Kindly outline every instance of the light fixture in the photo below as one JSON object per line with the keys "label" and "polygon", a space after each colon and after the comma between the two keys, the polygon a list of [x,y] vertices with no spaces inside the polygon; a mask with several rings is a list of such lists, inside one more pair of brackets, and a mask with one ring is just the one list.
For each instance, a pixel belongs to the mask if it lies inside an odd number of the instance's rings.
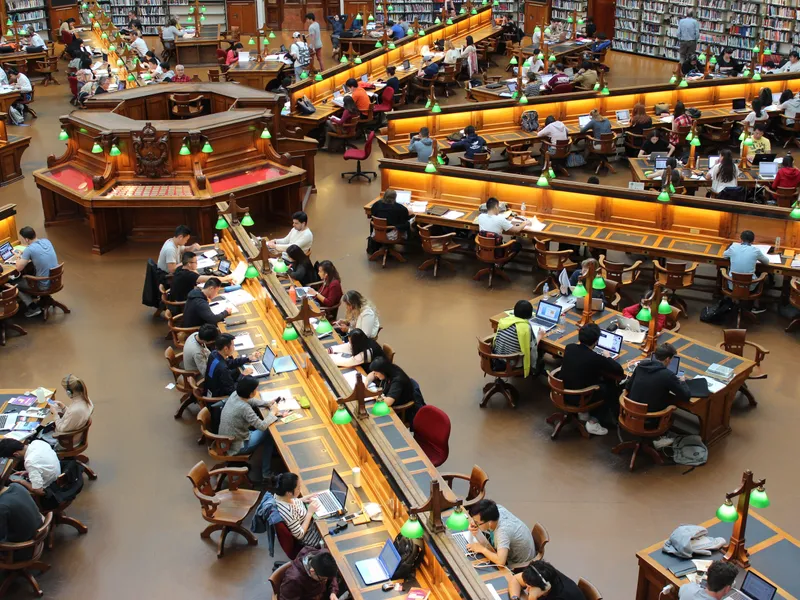
{"label": "light fixture", "polygon": [[343,55],[340,60],[339,62],[342,64],[346,64],[349,62],[347,56],[345,55]]}
{"label": "light fixture", "polygon": [[131,73],[129,73],[126,80],[131,82],[135,80],[135,76]]}
{"label": "light fixture", "polygon": [[360,56],[358,55],[357,55],[354,60],[354,64],[362,64],[362,60]]}
{"label": "light fixture", "polygon": [[445,523],[446,528],[455,532],[468,530],[469,526],[469,520],[461,505],[458,505],[447,519]]}
{"label": "light fixture", "polygon": [[426,35],[426,31],[425,33],[424,29],[419,29],[417,33],[418,33],[419,36],[423,36]]}
{"label": "light fixture", "polygon": [[397,49],[396,48],[396,46],[393,41],[390,41],[388,45],[388,49],[391,50]]}
{"label": "light fixture", "polygon": [[88,8],[88,4],[84,2],[81,6],[82,10],[87,10]]}
{"label": "light fixture", "polygon": [[392,5],[390,3],[387,8],[388,13],[389,12],[392,12],[394,9]]}
{"label": "light fixture", "polygon": [[519,103],[522,104],[527,104],[528,102],[527,96],[523,93],[520,96]]}
{"label": "light fixture", "polygon": [[567,22],[569,23],[573,23],[573,19],[571,16],[567,18]]}
{"label": "light fixture", "polygon": [[651,312],[649,307],[643,306],[638,312],[635,317],[638,321],[649,322],[651,319]]}
{"label": "light fixture", "polygon": [[193,18],[191,16],[187,16],[186,21],[187,23],[191,23],[193,22]]}
{"label": "light fixture", "polygon": [[408,539],[420,539],[424,537],[424,530],[418,519],[417,514],[412,514],[401,528],[400,533],[402,536]]}
{"label": "light fixture", "polygon": [[190,7],[189,8],[189,14],[194,14],[195,10],[196,9],[192,6]]}
{"label": "light fixture", "polygon": [[109,155],[112,156],[117,156],[121,155],[121,151],[120,150],[116,144],[113,144],[110,150]]}
{"label": "light fixture", "polygon": [[556,178],[556,175],[554,170],[551,166],[548,170],[548,176],[552,179]]}
{"label": "light fixture", "polygon": [[523,63],[523,67],[526,68],[530,68],[532,65],[531,57],[527,57]]}
{"label": "light fixture", "polygon": [[551,62],[551,63],[556,61],[556,59],[555,55],[551,53],[548,58],[548,61]]}
{"label": "light fixture", "polygon": [[258,277],[258,270],[254,265],[250,264],[247,268],[246,272],[245,273],[245,278],[249,279],[253,279]]}
{"label": "light fixture", "polygon": [[769,47],[765,47],[763,52],[764,53],[762,54],[767,56],[772,54],[772,52],[770,48]]}
{"label": "light fixture", "polygon": [[582,281],[578,283],[574,288],[572,294],[573,297],[578,298],[587,297],[588,293]]}
{"label": "light fixture", "polygon": [[477,15],[477,10],[474,8],[473,7],[470,13],[472,15]]}
{"label": "light fixture", "polygon": [[758,44],[757,44],[753,46],[751,50],[754,53],[758,53],[760,50],[760,48]]}
{"label": "light fixture", "polygon": [[453,23],[452,18],[448,18],[446,22],[447,25],[452,25]]}
{"label": "light fixture", "polygon": [[335,412],[332,417],[332,422],[337,425],[347,425],[352,421],[352,417],[348,411],[341,405]]}
{"label": "light fixture", "polygon": [[551,30],[549,26],[546,26],[545,31],[544,29],[544,33],[547,37],[548,36],[551,34]]}
{"label": "light fixture", "polygon": [[430,108],[432,103],[430,98],[428,98],[426,102],[425,107],[426,109]]}
{"label": "light fixture", "polygon": [[609,88],[607,86],[604,86],[600,92],[600,94],[606,96],[610,94]]}
{"label": "light fixture", "polygon": [[657,200],[661,202],[669,202],[670,198],[669,193],[664,189],[663,188],[657,197]]}
{"label": "light fixture", "polygon": [[105,32],[104,31],[101,35],[101,39],[106,40],[108,39],[108,34]]}
{"label": "light fixture", "polygon": [[432,113],[441,113],[442,110],[438,102],[436,102],[431,109]]}
{"label": "light fixture", "polygon": [[540,187],[549,187],[549,183],[547,177],[543,174],[542,174],[537,181],[536,185]]}
{"label": "light fixture", "polygon": [[792,209],[789,216],[794,219],[800,219],[800,202],[796,202],[792,205]]}
{"label": "light fixture", "polygon": [[750,503],[752,507],[759,508],[765,508],[770,506],[770,501],[767,495],[763,485],[757,488],[752,490],[750,494]]}
{"label": "light fixture", "polygon": [[108,50],[110,52],[116,52],[116,46],[112,44],[113,45],[109,45]]}
{"label": "light fixture", "polygon": [[464,6],[462,5],[460,9],[459,14],[462,15],[466,13],[466,10]]}
{"label": "light fixture", "polygon": [[213,152],[213,149],[209,141],[206,140],[203,146],[202,147],[201,152],[209,154]]}
{"label": "light fixture", "polygon": [[89,12],[88,14],[88,18],[90,19],[94,19],[94,15],[95,16],[93,12]]}
{"label": "light fixture", "polygon": [[753,145],[753,138],[748,136],[743,142],[744,147],[745,146],[752,147]]}
{"label": "light fixture", "polygon": [[537,60],[544,60],[544,56],[543,52],[540,51],[536,56]]}
{"label": "light fixture", "polygon": [[682,79],[678,85],[679,88],[684,88],[688,87],[688,82],[684,79]]}
{"label": "light fixture", "polygon": [[93,147],[92,145],[91,153],[98,154],[103,152],[103,150],[101,146],[100,146],[98,142],[94,142]]}
{"label": "light fixture", "polygon": [[265,126],[262,131],[260,135],[261,140],[262,139],[271,139],[271,133],[270,133],[268,128]]}
{"label": "light fixture", "polygon": [[276,38],[274,31],[270,31],[269,38],[272,39]]}
{"label": "light fixture", "polygon": [[315,328],[315,332],[320,335],[326,334],[332,332],[333,328],[328,319],[323,317],[318,322]]}
{"label": "light fixture", "polygon": [[509,63],[511,65],[517,65],[518,63],[516,56],[512,56],[512,57]]}
{"label": "light fixture", "polygon": [[675,192],[675,188],[673,184],[671,182],[669,185],[669,192],[670,194],[674,194]]}
{"label": "light fixture", "polygon": [[444,158],[441,154],[437,154],[436,161],[437,159],[438,164],[443,165],[447,164]]}
{"label": "light fixture", "polygon": [[299,335],[295,328],[292,326],[287,324],[284,330],[282,335],[282,339],[286,341],[290,341],[298,339]]}
{"label": "light fixture", "polygon": [[[435,173],[437,172],[436,168],[434,164],[430,162],[428,162],[424,170],[426,174],[427,173]],[[796,210],[800,211],[800,208]]]}
{"label": "light fixture", "polygon": [[200,11],[201,13],[205,13],[207,9],[206,8],[204,5],[200,7]]}
{"label": "light fixture", "polygon": [[717,64],[717,60],[715,56],[711,56],[711,57],[709,60],[709,61],[711,65],[715,65]]}
{"label": "light fixture", "polygon": [[378,417],[387,415],[391,413],[391,410],[387,403],[382,398],[376,401],[371,410],[372,415]]}
{"label": "light fixture", "polygon": [[314,80],[317,81],[322,81],[323,79],[323,77],[320,72],[317,72],[315,75]]}
{"label": "light fixture", "polygon": [[256,45],[256,43],[253,37],[252,36],[249,38],[248,45]]}
{"label": "light fixture", "polygon": [[666,297],[662,297],[658,307],[658,314],[663,315],[668,315],[672,314],[672,308],[669,303]]}
{"label": "light fixture", "polygon": [[694,139],[694,135],[690,129],[689,133],[688,133],[685,138],[687,141],[691,141]]}
{"label": "light fixture", "polygon": [[606,285],[605,280],[601,275],[596,275],[592,282],[593,289],[600,290],[606,289]]}
{"label": "light fixture", "polygon": [[241,221],[241,225],[244,226],[252,226],[254,225],[254,221],[251,216],[249,212],[246,212],[244,216]]}
{"label": "light fixture", "polygon": [[534,33],[541,33],[541,29],[540,26],[536,25],[534,29]]}
{"label": "light fixture", "polygon": [[738,138],[739,141],[743,141],[746,139],[746,135],[744,131],[741,132]]}
{"label": "light fixture", "polygon": [[437,16],[434,22],[435,25],[437,25],[441,24],[441,19]]}
{"label": "light fixture", "polygon": [[760,81],[762,78],[760,72],[755,72],[752,77],[752,81]]}
{"label": "light fixture", "polygon": [[368,21],[371,22],[373,22],[375,20],[373,15],[370,13],[368,17]]}
{"label": "light fixture", "polygon": [[309,76],[308,72],[304,70],[303,70],[300,75],[300,79],[303,80],[307,79]]}
{"label": "light fixture", "polygon": [[288,272],[289,267],[282,258],[278,258],[273,268],[274,272],[279,273],[284,273]]}
{"label": "light fixture", "polygon": [[584,20],[583,17],[579,17],[578,20],[578,24],[580,25],[584,24]]}
{"label": "light fixture", "polygon": [[699,147],[701,144],[700,139],[697,137],[696,137],[690,141],[690,145],[695,147]]}
{"label": "light fixture", "polygon": [[206,16],[202,14],[200,16],[200,21],[202,22],[206,20]]}
{"label": "light fixture", "polygon": [[379,39],[375,44],[375,48],[380,49],[378,48],[382,48],[383,45]]}
{"label": "light fixture", "polygon": [[59,133],[57,138],[61,141],[65,141],[69,139],[69,135],[68,135],[67,131],[62,128]]}
{"label": "light fixture", "polygon": [[720,506],[716,512],[717,518],[721,521],[730,523],[735,522],[738,518],[738,512],[729,499],[726,499],[724,503]]}
{"label": "light fixture", "polygon": [[700,52],[702,53],[697,57],[699,62],[705,62],[707,58],[706,54],[704,52]]}
{"label": "light fixture", "polygon": [[228,224],[227,220],[221,215],[219,215],[218,219],[215,225],[215,229],[220,230],[227,229],[229,225]]}
{"label": "light fixture", "polygon": [[594,92],[595,91],[599,91],[600,89],[600,83],[598,82],[596,82],[593,87]]}
{"label": "light fixture", "polygon": [[747,68],[745,68],[742,72],[742,77],[747,78],[749,77],[751,73],[749,69]]}
{"label": "light fixture", "polygon": [[146,72],[142,75],[142,79],[146,81],[148,81],[152,79],[152,75],[151,74]]}

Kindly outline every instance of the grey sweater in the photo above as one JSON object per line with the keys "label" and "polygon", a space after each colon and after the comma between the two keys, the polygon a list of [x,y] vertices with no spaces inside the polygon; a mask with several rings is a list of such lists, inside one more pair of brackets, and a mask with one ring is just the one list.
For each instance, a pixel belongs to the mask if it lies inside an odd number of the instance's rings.
{"label": "grey sweater", "polygon": [[267,405],[257,397],[245,400],[241,399],[235,391],[226,401],[221,414],[219,430],[219,435],[230,436],[234,438],[229,455],[233,455],[239,452],[250,435],[250,427],[264,431],[278,419],[269,412],[263,420],[258,415],[258,408]]}

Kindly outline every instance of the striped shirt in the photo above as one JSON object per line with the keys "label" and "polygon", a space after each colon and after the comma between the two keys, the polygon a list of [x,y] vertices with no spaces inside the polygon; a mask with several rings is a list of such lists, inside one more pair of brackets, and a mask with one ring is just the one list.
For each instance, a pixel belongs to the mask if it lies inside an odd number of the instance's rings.
{"label": "striped shirt", "polygon": [[493,348],[493,354],[503,355],[520,354],[521,350],[516,330],[516,324],[497,332]]}
{"label": "striped shirt", "polygon": [[308,511],[306,505],[300,500],[296,498],[292,499],[290,504],[276,497],[276,506],[281,517],[293,536],[307,546],[318,548],[321,546],[322,539],[316,526],[312,520],[303,536],[302,526]]}

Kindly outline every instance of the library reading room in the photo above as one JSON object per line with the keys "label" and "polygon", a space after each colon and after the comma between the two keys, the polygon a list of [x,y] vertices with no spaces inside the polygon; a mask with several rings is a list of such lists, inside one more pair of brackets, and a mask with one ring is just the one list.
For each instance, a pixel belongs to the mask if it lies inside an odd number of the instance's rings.
{"label": "library reading room", "polygon": [[800,600],[799,442],[800,385],[792,382],[800,332],[800,0],[0,0],[0,599],[208,600]]}

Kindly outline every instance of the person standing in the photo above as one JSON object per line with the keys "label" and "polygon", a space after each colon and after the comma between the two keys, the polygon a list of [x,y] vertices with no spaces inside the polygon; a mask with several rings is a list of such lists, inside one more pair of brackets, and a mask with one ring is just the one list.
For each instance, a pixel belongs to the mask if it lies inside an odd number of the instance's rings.
{"label": "person standing", "polygon": [[322,43],[320,26],[318,22],[316,22],[314,14],[309,12],[305,16],[308,28],[308,42],[313,55],[319,63],[319,71],[323,71],[324,69],[322,58]]}
{"label": "person standing", "polygon": [[678,33],[680,62],[683,63],[687,61],[691,55],[696,53],[697,43],[699,36],[699,25],[698,21],[694,19],[694,10],[689,10],[686,16],[678,22]]}

